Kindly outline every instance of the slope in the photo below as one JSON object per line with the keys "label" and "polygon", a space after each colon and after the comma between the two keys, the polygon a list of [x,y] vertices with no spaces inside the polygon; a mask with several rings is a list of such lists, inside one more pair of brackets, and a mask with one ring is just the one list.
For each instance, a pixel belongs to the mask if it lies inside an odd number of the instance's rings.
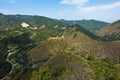
{"label": "slope", "polygon": [[57,20],[60,22],[70,26],[71,25],[77,24],[82,26],[89,31],[94,32],[94,34],[96,30],[98,30],[103,27],[109,24],[109,23],[101,21],[93,20],[68,20],[60,19],[62,20]]}
{"label": "slope", "polygon": [[[10,56],[10,61],[14,63],[15,65],[13,70],[10,75],[8,75],[7,80],[35,80],[39,79],[44,80],[97,80],[119,80],[120,72],[120,65],[119,67],[120,61],[120,49],[120,41],[106,42],[101,41],[101,38],[100,38],[82,27],[78,25],[70,26],[65,29],[65,27],[63,30],[63,25],[53,20],[43,17],[44,18],[40,18],[40,16],[12,15],[6,15],[0,14],[1,15],[1,24],[0,35],[1,43],[5,45],[6,50],[3,54],[6,53],[5,56],[9,53],[6,51],[10,50],[16,51],[16,48],[20,50],[16,52],[16,53]],[[25,22],[31,25],[27,28],[23,28],[20,26],[21,22]],[[5,58],[1,61],[4,62]],[[47,27],[43,27],[44,24]],[[37,29],[35,28],[37,25]],[[42,30],[41,28],[42,25]]]}
{"label": "slope", "polygon": [[108,40],[120,40],[120,20],[119,20],[115,22],[99,30],[98,30],[97,34],[102,37]]}
{"label": "slope", "polygon": [[37,15],[32,16],[28,15],[8,15],[0,14],[0,27],[5,27],[9,28],[10,27],[21,27],[21,23],[24,22],[30,24],[28,25],[34,28],[35,27],[39,28],[43,25],[44,25],[48,28],[54,28],[56,26],[62,26],[60,27],[64,26],[63,27],[65,26],[59,23],[53,19],[41,16],[35,16]]}
{"label": "slope", "polygon": [[[87,34],[83,33],[84,31],[80,29],[79,30],[77,29],[81,26],[75,25],[71,27],[70,27],[63,32],[64,38],[62,39],[50,39],[52,40],[42,42],[41,44],[34,48],[28,53],[27,52],[27,56],[29,63],[33,66],[30,66],[34,69],[39,68],[38,72],[33,70],[33,72],[31,80],[34,79],[36,79],[40,77],[45,76],[42,71],[46,70],[46,73],[50,73],[48,74],[52,76],[51,77],[47,76],[45,77],[49,80],[59,80],[63,79],[76,80],[106,80],[104,79],[112,80],[110,79],[115,80],[120,79],[119,76],[120,73],[119,72],[120,66],[116,66],[120,63],[120,58],[119,60],[120,54],[118,53],[120,53],[119,49],[120,47],[120,43],[118,42],[108,42],[98,41],[93,38],[92,38]],[[48,80],[43,78],[42,78],[44,80]],[[37,75],[34,75],[35,74]]]}
{"label": "slope", "polygon": [[[16,66],[24,65],[24,63],[21,64],[21,60],[23,60],[25,54],[34,46],[38,44],[42,41],[48,40],[47,39],[51,36],[59,36],[61,32],[63,32],[65,28],[63,27],[66,27],[52,19],[40,16],[36,16],[20,15],[8,15],[0,14],[0,65],[0,79],[7,75],[11,69],[11,64],[6,61],[7,57],[8,54],[12,52],[16,52],[14,55],[10,56],[10,60],[12,60],[14,64],[15,63],[20,63]],[[20,25],[24,22],[30,25],[27,27],[23,27]],[[19,58],[20,55],[22,55],[24,56]],[[16,51],[19,49],[19,51],[17,52]],[[17,54],[18,53],[20,54]]]}

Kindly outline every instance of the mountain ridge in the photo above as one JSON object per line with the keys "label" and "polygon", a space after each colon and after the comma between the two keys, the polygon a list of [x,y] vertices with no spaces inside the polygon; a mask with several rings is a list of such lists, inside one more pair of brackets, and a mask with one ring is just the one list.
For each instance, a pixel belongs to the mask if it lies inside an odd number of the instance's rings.
{"label": "mountain ridge", "polygon": [[[45,80],[97,80],[119,80],[120,78],[120,65],[119,67],[120,61],[120,49],[120,41],[104,41],[102,37],[97,36],[93,33],[87,30],[82,26],[77,24],[70,26],[65,25],[67,24],[62,24],[58,21],[51,19],[50,19],[43,17],[35,16],[9,15],[6,17],[2,15],[1,17],[0,15],[0,25],[3,27],[0,27],[0,56],[0,64],[4,64],[6,57],[9,53],[10,52],[17,52],[9,56],[9,61],[13,63],[15,65],[10,74],[7,74],[6,67],[9,67],[8,64],[0,66],[0,78],[2,78],[6,75],[8,75],[4,78],[7,80],[38,80],[36,79]],[[22,28],[21,23],[24,22],[27,26],[22,25],[24,26]],[[3,74],[2,71],[6,71]]]}
{"label": "mountain ridge", "polygon": [[[45,42],[42,42],[41,44],[34,48],[29,52],[28,53],[27,57],[29,61],[33,66],[38,64],[41,65],[49,70],[52,75],[55,75],[56,75],[58,80],[58,78],[62,79],[62,78],[66,79],[66,78],[72,80],[83,79],[94,80],[100,79],[100,80],[104,77],[105,80],[105,76],[98,76],[96,73],[96,79],[95,78],[95,74],[90,71],[92,71],[96,70],[99,66],[98,71],[100,67],[102,71],[103,67],[107,70],[108,71],[104,73],[104,71],[103,71],[104,75],[108,73],[107,78],[110,80],[109,72],[107,69],[111,67],[107,67],[108,64],[110,66],[111,62],[112,63],[116,64],[116,61],[118,64],[120,60],[119,57],[120,57],[119,53],[120,43],[118,42],[107,42],[97,41],[84,33],[78,30],[76,32],[76,25],[75,25],[71,27],[68,27],[63,34],[65,38],[61,40],[57,39],[50,40]],[[70,74],[74,76],[72,77],[70,76],[66,77],[65,78],[64,70],[66,71],[66,69],[70,70]],[[94,66],[96,63],[97,65],[97,67],[95,67],[94,68],[96,69],[94,69],[90,67],[95,62]],[[89,73],[89,74],[87,77],[83,76]],[[86,71],[81,73],[82,69]],[[42,58],[36,57],[38,56],[40,56],[40,54]],[[110,64],[109,64],[105,62],[109,62]],[[110,73],[114,74],[111,71],[110,72]],[[92,61],[93,59],[93,63],[91,63]],[[34,78],[35,78],[34,74],[33,77]],[[87,72],[86,70],[87,67]],[[97,62],[95,61],[99,61]],[[98,65],[99,63],[100,65]],[[85,74],[83,75],[81,74]],[[56,76],[52,76],[54,77]],[[43,51],[44,50],[46,51]],[[36,53],[36,56],[35,55]],[[32,57],[29,57],[30,56]],[[100,61],[100,64],[99,62]],[[80,76],[77,76],[78,75]]]}
{"label": "mountain ridge", "polygon": [[120,33],[120,20],[117,21],[112,23],[107,26],[105,26],[105,27],[100,29],[100,30],[97,31],[97,35],[109,40],[120,40],[120,35],[119,37]]}
{"label": "mountain ridge", "polygon": [[15,27],[21,26],[19,25],[23,22],[29,23],[31,25],[29,26],[34,26],[38,27],[44,24],[48,27],[50,28],[57,25],[60,26],[64,26],[62,27],[69,26],[77,24],[82,26],[86,29],[94,33],[95,33],[95,31],[109,24],[109,23],[101,21],[93,20],[94,19],[88,20],[65,20],[63,19],[59,20],[46,17],[42,16],[32,15],[18,15],[20,14],[14,15],[5,15],[1,13],[1,20],[0,18],[1,26],[0,24],[1,28],[3,26],[17,26]]}
{"label": "mountain ridge", "polygon": [[96,30],[98,30],[103,27],[109,24],[110,23],[105,22],[92,19],[90,20],[84,20],[86,19],[80,20],[68,20],[60,19],[62,20],[57,20],[60,22],[65,24],[69,26],[77,24],[82,26],[86,29],[94,33],[95,33]]}

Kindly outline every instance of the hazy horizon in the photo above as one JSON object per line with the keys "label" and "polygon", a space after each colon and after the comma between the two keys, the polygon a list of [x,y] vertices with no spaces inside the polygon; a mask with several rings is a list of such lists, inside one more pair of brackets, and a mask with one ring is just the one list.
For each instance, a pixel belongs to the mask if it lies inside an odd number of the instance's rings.
{"label": "hazy horizon", "polygon": [[0,13],[7,14],[7,15],[11,14],[30,15],[34,15],[43,16],[56,19],[74,20],[80,20],[84,19],[88,20],[92,19],[100,21],[111,22],[113,22],[119,20],[120,18],[119,13],[120,15],[120,0],[103,0],[97,1],[99,0],[50,0],[52,1],[46,0],[28,0],[1,0],[0,3]]}

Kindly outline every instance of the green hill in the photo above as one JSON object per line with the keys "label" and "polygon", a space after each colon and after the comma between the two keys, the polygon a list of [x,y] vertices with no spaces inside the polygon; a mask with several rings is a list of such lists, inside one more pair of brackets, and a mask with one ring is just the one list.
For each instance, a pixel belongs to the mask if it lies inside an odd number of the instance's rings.
{"label": "green hill", "polygon": [[30,27],[34,28],[36,27],[40,29],[44,26],[48,28],[59,27],[61,26],[63,29],[65,26],[69,26],[77,24],[82,26],[86,29],[92,32],[96,32],[94,31],[98,30],[103,27],[109,24],[109,23],[104,22],[100,21],[92,20],[63,20],[65,19],[58,20],[45,17],[41,16],[35,16],[37,15],[32,16],[26,15],[8,15],[0,14],[0,27],[7,27],[7,28],[15,26],[13,27],[21,27],[21,24],[24,22],[28,24],[29,24]]}
{"label": "green hill", "polygon": [[46,17],[40,16],[35,16],[37,15],[32,16],[26,15],[8,15],[0,14],[0,27],[5,27],[9,28],[10,27],[21,27],[21,23],[24,22],[28,23],[30,26],[31,27],[35,28],[34,27],[40,28],[43,24],[44,25],[49,28],[53,28],[55,26],[63,26],[63,27],[65,26],[52,19]]}
{"label": "green hill", "polygon": [[[0,68],[0,79],[4,76],[9,72],[11,67],[10,68],[11,64],[10,66],[9,64],[6,60],[7,56],[9,52],[9,51],[13,52],[17,50],[18,49],[20,49],[20,52],[19,50],[20,55],[25,55],[25,53],[27,53],[33,46],[38,44],[42,41],[46,41],[50,36],[57,36],[61,35],[61,32],[63,32],[65,28],[64,28],[65,26],[61,24],[60,24],[54,20],[52,20],[52,19],[40,16],[36,16],[20,15],[8,15],[0,14],[0,65],[1,63]],[[15,56],[14,54],[12,58],[11,56],[11,60],[13,60],[13,62],[20,62],[16,56],[19,56],[15,54]],[[22,27],[22,25],[21,25],[23,22],[27,24],[29,24],[29,26],[27,27]],[[25,46],[29,44],[34,44],[30,46]],[[21,51],[21,47],[23,47],[22,49]],[[16,53],[18,53],[17,51]],[[23,66],[23,63],[22,64]]]}
{"label": "green hill", "polygon": [[70,26],[71,25],[77,24],[82,26],[89,31],[93,32],[94,34],[95,32],[95,31],[100,29],[105,26],[109,24],[109,23],[101,21],[93,20],[68,20],[60,19],[62,20],[57,20],[60,22]]}
{"label": "green hill", "polygon": [[[52,19],[40,16],[18,15],[6,15],[0,14],[0,65],[0,78],[2,78],[7,75],[8,76],[4,79],[7,80],[119,80],[120,78],[120,46],[120,41],[104,42],[102,38],[95,35],[91,32],[87,30],[83,27],[79,25],[66,26],[66,24]],[[11,72],[10,74],[6,74],[10,72],[10,68],[9,64],[6,60],[7,55],[11,52],[15,54],[11,54],[8,58],[9,61],[13,63],[14,67]],[[23,26],[21,24],[24,22]]]}
{"label": "green hill", "polygon": [[[120,67],[115,65],[118,65],[120,61],[119,57],[120,57],[119,53],[120,43],[118,42],[107,42],[97,41],[86,34],[82,32],[85,32],[81,29],[77,30],[78,25],[73,25],[75,26],[70,27],[63,32],[64,37],[65,38],[60,40],[58,39],[52,39],[46,42],[42,42],[41,44],[34,48],[29,52],[28,51],[27,57],[29,62],[32,66],[34,69],[35,67],[40,68],[36,71],[33,71],[32,77],[31,80],[36,78],[36,79],[43,76],[46,78],[53,80],[65,79],[74,80],[84,80],[82,79],[89,80],[100,80],[102,79],[115,80],[119,79],[119,75],[117,74],[120,74],[119,71],[117,71]],[[47,76],[44,75],[42,71],[45,70],[46,70],[46,75],[48,72],[51,77]],[[45,80],[44,77],[41,79]],[[114,64],[114,69],[113,67]],[[38,76],[37,74],[38,72]],[[35,74],[37,75],[34,75]]]}
{"label": "green hill", "polygon": [[120,20],[119,20],[115,22],[97,31],[97,34],[102,37],[108,40],[120,40]]}

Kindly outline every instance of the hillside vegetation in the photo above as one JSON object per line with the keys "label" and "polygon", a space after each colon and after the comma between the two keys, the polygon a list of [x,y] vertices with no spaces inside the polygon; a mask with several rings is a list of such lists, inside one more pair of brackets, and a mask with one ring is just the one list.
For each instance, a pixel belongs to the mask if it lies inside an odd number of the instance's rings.
{"label": "hillside vegetation", "polygon": [[98,30],[105,26],[109,24],[109,23],[101,21],[93,20],[66,20],[62,19],[57,21],[61,22],[59,23],[63,23],[69,26],[77,24],[83,26],[85,29],[90,31],[94,33]]}
{"label": "hillside vegetation", "polygon": [[[63,33],[63,34],[65,37],[64,39],[60,40],[52,40],[45,42],[42,43],[38,46],[34,48],[29,52],[27,56],[30,63],[34,68],[35,66],[39,68],[39,71],[33,71],[31,80],[35,80],[45,74],[42,74],[44,69],[47,70],[46,73],[47,74],[48,72],[50,76],[46,76],[47,79],[43,79],[44,80],[50,80],[48,79],[55,80],[63,80],[67,79],[72,80],[111,80],[119,80],[119,70],[120,66],[116,66],[119,65],[120,61],[119,56],[120,58],[120,53],[119,49],[120,47],[120,43],[118,42],[105,42],[97,41],[92,38],[81,32],[81,30],[77,31],[75,30],[78,30],[76,26],[72,26]],[[41,73],[39,74],[37,76],[37,73]],[[36,73],[36,75],[33,74]],[[38,67],[41,66],[40,68]],[[41,70],[42,68],[43,70]],[[42,77],[41,79],[42,80]]]}
{"label": "hillside vegetation", "polygon": [[120,40],[120,20],[118,21],[117,21],[99,30],[97,32],[98,35],[108,40]]}
{"label": "hillside vegetation", "polygon": [[[95,35],[91,32],[87,30],[83,27],[79,25],[75,25],[69,26],[56,20],[40,16],[17,15],[6,15],[0,14],[0,79],[5,78],[2,80],[120,80],[120,41],[104,41],[107,40],[103,38]],[[6,61],[6,59],[10,61],[10,62]],[[13,68],[11,70],[11,64]],[[9,57],[6,56],[9,55]],[[11,62],[12,64],[9,63]]]}

